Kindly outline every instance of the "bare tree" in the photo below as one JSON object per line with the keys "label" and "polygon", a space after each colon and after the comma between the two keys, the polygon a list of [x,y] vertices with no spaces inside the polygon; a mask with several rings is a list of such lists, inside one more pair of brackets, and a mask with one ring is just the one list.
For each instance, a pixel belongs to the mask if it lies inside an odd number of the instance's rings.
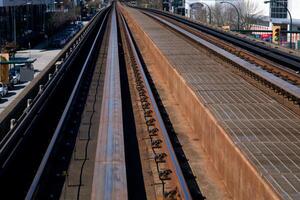
{"label": "bare tree", "polygon": [[192,18],[199,21],[207,23],[207,12],[205,8],[204,9],[203,5],[196,2],[196,3],[191,4],[190,7],[191,7],[190,12],[192,13],[190,13]]}
{"label": "bare tree", "polygon": [[237,6],[240,12],[241,18],[241,27],[243,27],[245,29],[250,29],[252,25],[258,22],[261,18],[261,16],[262,10],[259,10],[257,3],[252,0],[240,0],[238,1],[237,2]]}
{"label": "bare tree", "polygon": [[50,35],[54,34],[57,29],[61,27],[65,24],[76,19],[76,16],[74,12],[56,12],[52,13],[48,20],[47,24],[47,28],[48,32]]}
{"label": "bare tree", "polygon": [[[261,15],[260,15],[262,11],[258,9],[258,5],[252,0],[237,0],[231,2],[238,8],[240,16],[240,27],[243,29],[250,29],[252,25],[256,23],[261,20]],[[225,25],[229,25],[231,27],[237,28],[237,13],[235,9],[231,6],[230,5],[226,5],[226,6],[219,3],[217,3],[212,7],[213,19],[213,23],[219,26]]]}
{"label": "bare tree", "polygon": [[218,4],[215,4],[212,8],[213,23],[219,26],[223,25],[224,24],[224,20],[223,15],[224,11],[221,5],[217,3]]}

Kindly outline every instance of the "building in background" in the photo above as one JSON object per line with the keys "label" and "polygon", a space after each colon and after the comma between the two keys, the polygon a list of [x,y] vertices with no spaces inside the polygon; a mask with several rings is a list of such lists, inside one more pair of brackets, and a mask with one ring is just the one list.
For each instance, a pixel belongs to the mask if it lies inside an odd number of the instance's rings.
{"label": "building in background", "polygon": [[186,13],[185,0],[173,0],[171,3],[172,7],[172,11],[177,14],[185,16]]}
{"label": "building in background", "polygon": [[[270,26],[270,27],[275,26],[280,26],[283,31],[291,30],[294,31],[300,31],[300,4],[299,0],[278,0],[275,2],[280,2],[278,3],[270,3],[269,6]],[[292,35],[292,42],[295,44],[299,42],[300,38],[300,34],[294,33]],[[283,41],[290,42],[290,38],[289,34],[281,34],[281,41]],[[285,6],[287,7],[291,14],[292,18],[292,27],[290,27],[290,17],[286,9],[285,10]]]}
{"label": "building in background", "polygon": [[[198,17],[200,13],[198,12],[202,12],[199,10],[203,10],[202,11],[207,13],[207,11],[205,7],[202,7],[204,6],[198,3],[202,3],[201,2],[206,4],[212,7],[219,1],[217,0],[207,0],[209,1],[203,0],[197,0],[199,1],[191,0],[186,0],[185,3],[185,16],[190,17],[190,15],[192,12],[196,12],[199,14],[197,15]],[[193,7],[195,8],[192,8]]]}
{"label": "building in background", "polygon": [[[16,44],[16,46],[27,47],[31,47],[35,44],[42,39],[48,36],[45,34],[51,33],[51,26],[55,25],[59,26],[60,21],[69,19],[71,17],[66,16],[67,11],[74,7],[74,2],[67,0],[13,0],[15,1],[7,0],[0,0],[0,47],[8,43]],[[75,9],[74,14],[75,16]]]}
{"label": "building in background", "polygon": [[40,33],[45,31],[45,20],[46,16],[45,15],[47,7],[51,2],[46,0],[31,0],[33,1],[25,0],[16,0],[12,1],[6,0],[0,0],[0,44],[2,45],[9,42],[19,43],[23,46],[26,39],[30,35],[37,38]]}
{"label": "building in background", "polygon": [[300,30],[300,4],[299,0],[278,0],[276,1],[281,3],[279,4],[275,3],[271,3],[269,6],[270,10],[269,8],[270,22],[273,24],[280,24],[285,25],[289,28],[290,19],[286,9],[285,9],[283,5],[286,5],[290,12],[293,20],[293,25],[292,30]]}
{"label": "building in background", "polygon": [[205,9],[203,4],[197,3],[193,3],[188,7],[190,7],[189,12],[188,14],[187,12],[187,16],[192,19],[195,20],[204,21],[202,22],[207,22],[207,13],[206,9]]}
{"label": "building in background", "polygon": [[163,10],[169,12],[170,10],[171,4],[170,0],[163,0],[162,4],[163,2],[162,6]]}

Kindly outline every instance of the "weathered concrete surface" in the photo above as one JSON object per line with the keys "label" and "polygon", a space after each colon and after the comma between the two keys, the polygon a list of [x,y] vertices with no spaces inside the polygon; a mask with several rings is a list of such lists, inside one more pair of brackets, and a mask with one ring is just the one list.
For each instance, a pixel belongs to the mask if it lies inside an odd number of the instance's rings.
{"label": "weathered concrete surface", "polygon": [[[169,92],[166,82],[161,81],[163,77],[159,76],[152,76],[153,80],[161,98],[165,108],[172,123],[175,132],[179,140],[186,157],[189,161],[189,164],[195,177],[202,194],[204,195],[206,199],[219,200],[227,200],[232,199],[232,197],[227,190],[222,180],[213,168],[211,168],[212,164],[209,156],[204,152],[202,148],[199,148],[199,144],[200,138],[198,134],[195,134],[191,125],[183,111],[180,109],[181,105],[173,95],[173,94]],[[155,68],[155,64],[149,65],[148,59],[146,59],[147,66],[151,74]]]}
{"label": "weathered concrete surface", "polygon": [[[216,108],[210,106],[209,102],[204,101],[208,99],[200,99],[195,88],[183,78],[184,74],[178,72],[178,68],[174,69],[174,63],[170,64],[170,51],[167,58],[165,54],[167,48],[163,50],[157,46],[158,34],[162,34],[162,39],[166,38],[166,34],[167,30],[160,25],[156,24],[150,19],[134,10],[126,8],[130,15],[126,12],[124,12],[144,57],[146,51],[151,60],[156,63],[156,68],[152,70],[154,76],[160,75],[167,83],[169,91],[172,92],[180,104],[181,109],[186,113],[187,119],[192,125],[194,133],[200,138],[199,144],[211,159],[214,167],[223,179],[234,199],[279,199],[278,193],[281,193],[281,197],[285,199],[297,199],[299,188],[290,181],[298,178],[298,168],[296,163],[294,173],[288,174],[295,177],[286,177],[281,168],[279,159],[285,159],[281,157],[286,155],[287,163],[292,159],[298,163],[299,159],[294,157],[289,158],[286,154],[279,154],[277,149],[268,148],[269,144],[275,145],[284,140],[284,142],[293,142],[291,135],[296,138],[294,145],[294,150],[293,154],[298,151],[298,140],[297,136],[299,136],[298,127],[296,122],[300,122],[298,117],[283,108],[276,102],[269,102],[280,108],[279,113],[265,113],[261,115],[271,115],[278,116],[277,122],[285,126],[286,121],[290,121],[294,126],[294,132],[281,129],[279,134],[277,127],[267,129],[260,124],[254,125],[253,129],[248,131],[266,135],[256,135],[252,137],[266,137],[269,139],[261,143],[256,140],[252,143],[251,141],[247,142],[239,141],[234,138],[234,134],[239,134],[239,131],[246,133],[247,127],[233,130],[221,123],[217,112],[214,112]],[[285,188],[279,188],[275,185],[281,181],[272,179],[274,171],[278,173],[278,179],[286,179]],[[260,145],[266,145],[267,153],[255,148]],[[250,91],[245,90],[245,92],[252,92],[256,94],[258,90],[249,84]],[[256,160],[250,156],[254,153],[255,156],[262,156],[266,160]],[[262,162],[270,162],[270,159],[279,165],[274,165],[270,163],[260,166]],[[173,32],[173,36],[168,38],[173,43],[178,42],[173,38],[177,37]],[[254,144],[258,146],[252,146],[253,151],[250,151],[247,147]],[[152,32],[152,38],[145,30],[145,26],[147,30]],[[277,142],[273,142],[269,137],[275,137]],[[184,60],[177,56],[178,63]],[[250,139],[245,134],[244,140]],[[269,172],[266,167],[273,168]],[[192,56],[189,61],[192,62],[194,58]],[[235,87],[239,87],[239,82],[237,82]],[[285,194],[288,189],[290,189],[290,193]],[[268,102],[272,100],[265,97]],[[244,111],[252,109],[251,106]],[[187,42],[186,48],[190,48]],[[292,166],[284,166],[288,169]],[[256,131],[257,127],[260,132]],[[258,114],[254,111],[254,115]],[[285,132],[288,136],[284,136]],[[289,139],[282,137],[290,137]],[[246,84],[242,81],[241,84]],[[260,104],[263,108],[263,103]],[[230,114],[229,109],[227,114]],[[272,136],[273,132],[276,135]],[[280,121],[281,116],[283,120]],[[177,49],[178,51],[183,49]],[[273,187],[269,184],[273,184]],[[290,117],[282,116],[285,115]]]}

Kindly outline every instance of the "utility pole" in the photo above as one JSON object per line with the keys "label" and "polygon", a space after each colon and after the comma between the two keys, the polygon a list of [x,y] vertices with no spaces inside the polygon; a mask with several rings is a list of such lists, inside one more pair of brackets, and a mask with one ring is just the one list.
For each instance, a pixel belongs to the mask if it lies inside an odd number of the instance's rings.
{"label": "utility pole", "polygon": [[283,6],[289,15],[290,19],[290,26],[289,24],[290,28],[289,26],[290,34],[290,48],[292,48],[292,35],[291,30],[292,32],[292,25],[293,27],[292,22],[292,17],[290,12],[286,5],[280,2],[278,2],[275,0],[272,0],[268,1],[264,1],[265,4],[270,3],[275,3],[279,5]]}
{"label": "utility pole", "polygon": [[210,6],[207,4],[202,2],[198,2],[201,3],[199,4],[206,5],[209,11],[209,24],[211,24],[212,19],[212,15]]}
{"label": "utility pole", "polygon": [[17,41],[16,36],[16,15],[15,6],[13,6],[13,35],[14,45],[17,45],[17,42],[16,39]]}
{"label": "utility pole", "polygon": [[222,4],[226,3],[229,4],[234,7],[237,13],[237,18],[238,16],[237,23],[237,28],[239,32],[240,28],[240,14],[238,9],[233,3],[225,1],[221,1],[220,3]]}

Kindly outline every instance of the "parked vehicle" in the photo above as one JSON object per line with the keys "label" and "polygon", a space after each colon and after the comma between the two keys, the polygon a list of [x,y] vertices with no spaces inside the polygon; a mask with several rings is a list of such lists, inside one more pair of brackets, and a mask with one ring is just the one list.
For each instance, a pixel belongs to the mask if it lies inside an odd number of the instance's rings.
{"label": "parked vehicle", "polygon": [[84,26],[82,21],[75,21],[74,24],[78,27],[79,31],[82,27],[83,29],[83,25]]}
{"label": "parked vehicle", "polygon": [[20,83],[20,73],[15,69],[11,69],[9,73],[9,77],[11,85],[14,85]]}
{"label": "parked vehicle", "polygon": [[66,43],[66,38],[64,37],[57,37],[55,38],[51,41],[50,46],[57,48],[59,48],[63,47]]}
{"label": "parked vehicle", "polygon": [[51,40],[50,45],[52,47],[57,48],[61,48],[74,37],[83,26],[82,22],[73,22],[65,27],[63,31],[55,35],[53,39]]}
{"label": "parked vehicle", "polygon": [[1,82],[0,83],[0,94],[1,98],[7,95],[8,91],[8,89],[7,85],[6,85]]}

